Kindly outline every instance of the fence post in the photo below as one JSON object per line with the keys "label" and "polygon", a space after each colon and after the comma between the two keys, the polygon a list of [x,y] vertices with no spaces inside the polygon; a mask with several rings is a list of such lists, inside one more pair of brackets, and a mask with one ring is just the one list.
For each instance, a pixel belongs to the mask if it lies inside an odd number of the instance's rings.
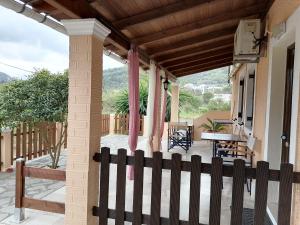
{"label": "fence post", "polygon": [[115,126],[115,115],[114,114],[110,114],[109,117],[109,134],[112,134],[110,135],[114,134]]}
{"label": "fence post", "polygon": [[2,162],[1,171],[5,171],[11,167],[12,152],[11,138],[12,136],[11,130],[4,130],[6,131],[2,132],[3,139],[1,145],[2,143],[1,150],[1,156]]}
{"label": "fence post", "polygon": [[15,200],[15,205],[14,218],[15,222],[19,223],[23,221],[25,218],[25,211],[23,207],[23,200],[25,189],[25,178],[23,175],[23,171],[25,164],[25,160],[22,158],[20,158],[16,160],[16,181]]}

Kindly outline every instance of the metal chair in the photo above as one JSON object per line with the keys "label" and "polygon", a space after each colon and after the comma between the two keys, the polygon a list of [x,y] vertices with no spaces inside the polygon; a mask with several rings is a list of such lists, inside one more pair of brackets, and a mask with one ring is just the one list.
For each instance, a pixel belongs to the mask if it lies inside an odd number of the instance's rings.
{"label": "metal chair", "polygon": [[176,146],[178,146],[180,147],[187,152],[191,146],[192,142],[192,132],[190,128],[187,123],[188,122],[170,122],[168,125],[168,151]]}
{"label": "metal chair", "polygon": [[[238,158],[239,159],[241,159],[245,161],[245,166],[251,168],[253,167],[253,158],[255,155],[253,150],[255,146],[256,138],[252,136],[249,136],[246,145],[237,145],[233,148],[229,149],[230,148],[223,148],[225,149],[219,148],[217,151],[218,156],[222,158],[225,165],[233,165],[234,160]],[[250,194],[251,196],[252,186],[252,178],[248,179],[246,179],[245,182],[247,186],[247,190]]]}

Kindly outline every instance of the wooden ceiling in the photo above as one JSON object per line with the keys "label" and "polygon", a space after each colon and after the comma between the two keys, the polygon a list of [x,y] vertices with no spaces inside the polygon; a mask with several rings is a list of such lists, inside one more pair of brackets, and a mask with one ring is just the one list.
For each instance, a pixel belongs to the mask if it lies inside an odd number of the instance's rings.
{"label": "wooden ceiling", "polygon": [[23,0],[23,2],[28,4],[38,11],[46,13],[57,20],[77,18],[96,18],[111,30],[111,33],[104,43],[106,48],[125,58],[132,42],[139,48],[141,65],[144,69],[148,69],[150,59],[154,60],[163,68],[168,72],[178,77],[231,65],[233,53],[234,34],[240,19],[249,18],[258,18],[263,19],[271,6],[274,0]]}

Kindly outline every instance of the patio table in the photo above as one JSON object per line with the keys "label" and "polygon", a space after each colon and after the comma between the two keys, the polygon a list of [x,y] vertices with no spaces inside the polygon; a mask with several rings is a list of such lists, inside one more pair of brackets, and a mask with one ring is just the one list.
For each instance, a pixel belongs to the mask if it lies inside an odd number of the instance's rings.
{"label": "patio table", "polygon": [[232,120],[224,119],[214,119],[213,121],[216,123],[223,125],[229,125],[233,124],[233,121]]}
{"label": "patio table", "polygon": [[224,141],[241,142],[247,142],[247,139],[244,137],[240,135],[231,134],[223,133],[214,133],[202,132],[201,137],[202,140],[209,140],[213,142],[213,150],[212,148],[213,153],[213,157],[216,157],[216,142],[219,141]]}

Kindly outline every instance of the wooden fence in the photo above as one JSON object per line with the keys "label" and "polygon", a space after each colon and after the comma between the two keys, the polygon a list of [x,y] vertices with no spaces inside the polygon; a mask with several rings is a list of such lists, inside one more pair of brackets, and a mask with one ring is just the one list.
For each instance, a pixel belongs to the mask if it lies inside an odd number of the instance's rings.
{"label": "wooden fence", "polygon": [[[266,212],[268,185],[269,181],[275,181],[279,183],[278,225],[290,225],[292,190],[293,183],[300,183],[300,173],[293,172],[293,166],[290,164],[282,164],[280,170],[270,170],[268,162],[261,161],[257,163],[257,168],[246,168],[243,160],[239,159],[234,161],[234,166],[223,165],[222,158],[212,158],[212,164],[202,163],[200,156],[193,155],[191,161],[181,161],[181,154],[172,154],[172,159],[162,159],[162,152],[157,152],[153,153],[153,158],[144,158],[144,151],[136,151],[135,156],[127,156],[127,151],[124,149],[120,149],[117,155],[110,155],[110,148],[102,148],[101,153],[97,153],[94,157],[94,161],[101,162],[100,193],[99,207],[94,206],[93,211],[93,215],[99,217],[99,225],[107,225],[108,218],[115,219],[116,224],[124,224],[124,221],[132,222],[133,225],[144,224],[156,225],[157,224],[166,225],[170,224],[183,225],[199,225],[200,191],[201,173],[211,174],[211,180],[209,225],[220,225],[222,186],[222,181],[223,177],[233,177],[232,199],[231,210],[231,225],[242,225],[242,219],[243,210],[244,184],[246,178],[256,179],[255,207],[254,208],[254,224],[259,225],[264,225]],[[190,172],[189,221],[183,221],[179,219],[180,203],[181,171]],[[162,169],[171,170],[170,199],[170,205],[169,218],[161,217],[161,199]],[[150,215],[143,214],[143,180],[145,166],[152,168],[151,197],[151,204]],[[126,165],[134,165],[135,169],[134,178],[133,201],[133,208],[132,212],[125,211],[126,169]],[[116,189],[116,205],[115,209],[108,209],[109,185],[110,164],[117,164]]]}
{"label": "wooden fence", "polygon": [[[114,125],[115,125],[114,129],[114,133],[117,134],[121,134],[128,135],[129,131],[129,114],[116,114],[115,116],[115,120]],[[139,125],[140,125],[139,131],[139,135],[141,136],[143,135],[144,125],[144,116],[142,115],[140,115],[140,121]]]}
{"label": "wooden fence", "polygon": [[[47,169],[42,168],[30,167],[25,166],[25,159],[18,159],[16,163],[16,179],[15,202],[15,208],[18,209],[27,208],[39,210],[56,213],[65,214],[65,204],[63,203],[37,199],[26,197],[25,193],[25,178],[28,177],[41,179],[45,179],[61,181],[66,181],[66,172],[61,170]],[[25,219],[24,218],[24,212],[21,212],[19,216],[15,216],[21,220]]]}
{"label": "wooden fence", "polygon": [[[101,153],[96,153],[94,157],[94,161],[101,162],[100,167],[101,172],[100,181],[100,193],[99,206],[93,206],[93,215],[99,217],[99,225],[107,225],[108,218],[115,219],[116,224],[124,224],[124,221],[132,222],[135,225],[139,224],[162,225],[172,224],[189,225],[201,225],[199,222],[201,174],[211,174],[210,206],[209,225],[220,225],[221,204],[222,190],[222,181],[223,177],[233,177],[233,181],[231,209],[231,225],[241,225],[242,221],[244,188],[244,183],[246,178],[256,179],[256,185],[254,215],[254,224],[259,225],[264,225],[266,212],[268,184],[271,180],[279,183],[278,225],[290,225],[292,191],[293,183],[300,183],[300,172],[293,172],[292,164],[282,164],[280,170],[275,170],[269,169],[269,162],[259,161],[256,168],[249,168],[245,167],[244,161],[240,159],[236,159],[233,166],[223,165],[222,158],[213,158],[211,164],[201,163],[201,157],[197,155],[193,155],[190,161],[182,161],[179,153],[172,154],[172,159],[162,159],[162,152],[155,152],[152,158],[145,158],[143,151],[137,150],[134,156],[127,156],[127,149],[119,149],[118,155],[110,155],[110,149],[105,147],[101,149]],[[25,178],[27,177],[65,181],[67,177],[65,171],[29,167],[25,166],[25,161],[22,159],[18,159],[16,169],[16,193],[15,206],[17,209],[28,208],[64,214],[66,205],[62,203],[30,198],[25,196]],[[180,205],[180,197],[181,171],[190,172],[189,221],[183,221],[179,219]],[[170,209],[169,218],[161,217],[161,195],[162,173],[162,169],[171,171],[170,196]],[[144,167],[152,168],[151,197],[151,204],[150,215],[143,214],[143,189]],[[133,212],[125,211],[126,183],[126,165],[134,165],[135,169],[134,178],[133,203]],[[109,183],[110,164],[117,164],[116,189],[116,209],[108,209]]]}
{"label": "wooden fence", "polygon": [[102,131],[101,136],[104,136],[109,134],[110,130],[110,115],[108,114],[102,114],[101,125],[101,129]]}
{"label": "wooden fence", "polygon": [[[29,160],[49,154],[49,150],[54,147],[53,146],[56,142],[57,136],[58,138],[56,123],[41,123],[33,127],[24,123],[12,130],[7,138],[4,138],[4,133],[0,134],[0,171],[3,166],[7,168],[12,165],[14,160],[18,158],[24,158],[25,160]],[[110,130],[110,115],[104,114],[102,116],[101,128],[102,130],[101,136],[108,135]],[[9,159],[4,159],[2,156],[4,151],[10,151],[10,155]],[[67,130],[64,133],[64,140],[65,138],[64,148],[67,148]],[[3,142],[9,142],[9,149],[4,149],[3,147],[5,143]],[[46,136],[49,141],[46,142],[42,135]],[[65,125],[64,129],[68,129]]]}
{"label": "wooden fence", "polygon": [[[39,123],[38,125],[34,126],[24,123],[21,124],[21,125],[15,128],[7,135],[7,139],[4,138],[4,133],[1,134],[0,144],[0,155],[2,155],[3,151],[10,151],[9,155],[10,157],[9,161],[10,165],[13,165],[13,161],[19,158],[24,158],[25,160],[29,160],[45,155],[49,154],[50,149],[56,144],[56,140],[58,137],[58,131],[56,123]],[[64,147],[68,146],[67,145],[67,131],[65,130],[64,135],[65,140]],[[1,148],[1,147],[5,145],[10,147],[7,149]],[[3,164],[3,159],[0,158],[1,162],[0,169]],[[67,129],[65,125],[62,129]],[[5,142],[10,142],[8,146],[7,143],[2,143]],[[6,160],[6,167],[7,165],[7,158]]]}

